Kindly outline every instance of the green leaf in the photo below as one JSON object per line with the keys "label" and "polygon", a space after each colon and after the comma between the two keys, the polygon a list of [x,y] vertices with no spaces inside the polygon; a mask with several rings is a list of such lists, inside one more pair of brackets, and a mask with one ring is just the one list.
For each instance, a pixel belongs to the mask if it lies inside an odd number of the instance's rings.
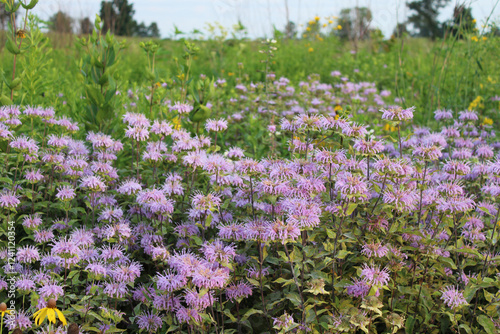
{"label": "green leaf", "polygon": [[22,7],[28,10],[33,9],[35,7],[39,0],[31,0],[29,4],[25,5],[21,0],[21,3]]}
{"label": "green leaf", "polygon": [[0,177],[0,182],[4,182],[10,184],[8,185],[12,185],[12,183],[13,183],[11,179],[6,177]]}
{"label": "green leaf", "polygon": [[8,38],[6,45],[7,50],[13,54],[17,55],[18,54],[21,52],[16,43],[10,38]]}
{"label": "green leaf", "polygon": [[415,323],[415,318],[413,316],[409,316],[407,319],[405,327],[405,330],[406,334],[413,334],[413,330]]}
{"label": "green leaf", "polygon": [[467,333],[472,334],[471,328],[466,324],[463,324],[459,325],[459,328],[463,328]]}
{"label": "green leaf", "polygon": [[344,259],[347,255],[352,254],[353,254],[352,252],[344,250],[340,250],[336,255],[335,257],[339,259]]}
{"label": "green leaf", "polygon": [[264,313],[260,310],[255,309],[251,309],[249,310],[243,315],[242,320],[244,320],[248,319],[251,315],[256,314],[262,314]]}
{"label": "green leaf", "polygon": [[481,325],[488,334],[493,334],[497,333],[496,329],[494,324],[490,318],[484,315],[480,315],[477,319],[478,323],[481,324]]}
{"label": "green leaf", "polygon": [[356,208],[357,208],[358,204],[356,203],[350,203],[347,209],[346,214],[347,216],[351,215]]}
{"label": "green leaf", "polygon": [[442,262],[443,262],[448,265],[451,269],[457,269],[457,268],[454,262],[451,258],[448,258],[440,256],[439,257],[438,259]]}

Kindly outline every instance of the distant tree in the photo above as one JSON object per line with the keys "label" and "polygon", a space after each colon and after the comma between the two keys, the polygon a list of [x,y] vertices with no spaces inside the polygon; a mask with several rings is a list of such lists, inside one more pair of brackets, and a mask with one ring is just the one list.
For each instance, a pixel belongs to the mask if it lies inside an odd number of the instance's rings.
{"label": "distant tree", "polygon": [[369,28],[372,18],[372,14],[370,9],[366,7],[357,7],[353,8],[345,8],[341,10],[338,23],[343,28],[339,30],[335,30],[332,32],[342,39],[355,40],[360,40],[369,38],[370,34]]}
{"label": "distant tree", "polygon": [[160,37],[160,32],[158,26],[156,22],[153,22],[149,25],[148,30],[149,37],[158,38]]}
{"label": "distant tree", "polygon": [[286,23],[284,34],[285,32],[285,37],[288,39],[292,39],[296,38],[297,32],[297,27],[295,23],[291,21],[288,21],[287,25]]}
{"label": "distant tree", "polygon": [[399,38],[403,37],[403,35],[408,33],[407,26],[407,24],[405,23],[398,23],[394,29],[392,35],[393,36],[397,38]]}
{"label": "distant tree", "polygon": [[452,19],[447,23],[447,27],[450,32],[453,36],[457,36],[459,38],[464,38],[465,32],[470,32],[477,26],[472,15],[472,10],[470,7],[466,7],[463,3],[455,6]]}
{"label": "distant tree", "polygon": [[145,24],[146,23],[142,22],[136,25],[135,34],[133,35],[140,37],[148,37],[148,29]]}
{"label": "distant tree", "polygon": [[444,35],[444,27],[438,20],[439,10],[447,5],[450,0],[415,0],[407,3],[408,8],[414,12],[408,19],[408,22],[412,24],[413,28],[415,29],[414,36],[435,38],[440,37]]}
{"label": "distant tree", "polygon": [[91,34],[93,30],[93,25],[89,18],[87,17],[84,18],[80,20],[80,34]]}
{"label": "distant tree", "polygon": [[50,26],[49,28],[50,30],[62,33],[71,33],[73,30],[73,24],[74,20],[68,14],[63,12],[60,9],[59,11],[49,18]]}
{"label": "distant tree", "polygon": [[115,0],[111,1],[102,1],[101,3],[100,16],[103,22],[103,32],[109,31],[114,34],[122,36],[131,36],[136,32],[137,24],[133,17],[135,11],[133,8],[133,4],[129,4],[127,0]]}

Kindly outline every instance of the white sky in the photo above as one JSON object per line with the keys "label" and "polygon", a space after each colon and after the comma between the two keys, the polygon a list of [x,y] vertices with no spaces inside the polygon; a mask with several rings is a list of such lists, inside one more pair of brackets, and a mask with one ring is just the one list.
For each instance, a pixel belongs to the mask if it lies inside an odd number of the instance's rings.
{"label": "white sky", "polygon": [[[162,37],[168,37],[173,35],[174,23],[181,31],[188,32],[198,29],[202,30],[206,23],[218,22],[227,27],[234,25],[239,19],[247,28],[250,37],[258,37],[271,36],[273,23],[278,29],[283,29],[286,23],[286,11],[285,3],[288,3],[289,14],[290,20],[298,24],[305,23],[316,15],[323,17],[334,15],[338,15],[341,9],[358,6],[371,8],[373,16],[372,27],[379,27],[387,38],[391,34],[397,22],[404,21],[409,12],[404,1],[400,0],[138,0],[128,2],[133,3],[136,12],[134,18],[139,22],[144,21],[147,25],[154,21],[158,24]],[[41,0],[35,8],[35,12],[44,19],[59,10],[69,13],[72,17],[80,18],[88,16],[93,20],[100,7],[101,0]],[[454,5],[458,2],[472,5],[474,18],[481,24],[492,13],[491,19],[498,23],[500,19],[500,0],[470,0],[466,1],[452,0],[440,15],[441,20],[449,19],[452,15]]]}

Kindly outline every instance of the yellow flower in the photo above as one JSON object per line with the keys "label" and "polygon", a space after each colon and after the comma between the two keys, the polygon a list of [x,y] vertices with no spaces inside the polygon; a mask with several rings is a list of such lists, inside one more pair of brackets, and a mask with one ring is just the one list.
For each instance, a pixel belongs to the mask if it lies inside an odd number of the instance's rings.
{"label": "yellow flower", "polygon": [[311,31],[311,29],[312,28],[308,27],[307,26],[306,31]]}
{"label": "yellow flower", "polygon": [[484,35],[482,38],[483,41],[486,41],[487,39],[486,35],[485,37]]}
{"label": "yellow flower", "polygon": [[162,86],[161,85],[160,82],[157,82],[155,85],[158,87]]}
{"label": "yellow flower", "polygon": [[473,23],[475,24],[477,21],[476,19],[473,19],[472,22]]}
{"label": "yellow flower", "polygon": [[26,34],[24,30],[20,29],[16,32],[16,35],[17,37],[22,39],[26,38]]}
{"label": "yellow flower", "polygon": [[320,17],[319,16],[315,16],[314,20],[315,18],[315,21],[319,21],[320,19]]}
{"label": "yellow flower", "polygon": [[62,312],[56,308],[56,302],[54,299],[50,299],[47,303],[47,307],[41,309],[34,313],[33,316],[35,319],[35,324],[40,325],[44,322],[45,318],[47,317],[49,322],[55,324],[58,317],[65,327],[67,324],[67,322]]}
{"label": "yellow flower", "polygon": [[232,72],[228,72],[228,76],[232,76],[235,74]]}
{"label": "yellow flower", "polygon": [[342,106],[338,105],[337,104],[334,108],[335,113],[336,112],[340,110],[340,111],[343,110]]}
{"label": "yellow flower", "polygon": [[483,121],[483,125],[493,125],[493,120],[487,117],[485,117]]}
{"label": "yellow flower", "polygon": [[309,52],[313,52],[314,50],[311,46],[308,50]]}
{"label": "yellow flower", "polygon": [[181,121],[179,116],[173,119],[174,128],[177,130],[179,130],[181,127]]}
{"label": "yellow flower", "polygon": [[327,27],[327,26],[326,22],[324,25],[323,23],[323,27]]}
{"label": "yellow flower", "polygon": [[337,30],[341,30],[342,28],[341,24],[340,26],[339,24],[337,27]]}
{"label": "yellow flower", "polygon": [[472,36],[471,39],[473,41],[478,42],[478,37],[476,36]]}
{"label": "yellow flower", "polygon": [[11,314],[11,312],[12,311],[8,310],[6,303],[1,303],[0,306],[0,313],[2,318],[3,318],[5,314]]}
{"label": "yellow flower", "polygon": [[333,20],[329,20],[328,22],[329,24],[333,24]]}

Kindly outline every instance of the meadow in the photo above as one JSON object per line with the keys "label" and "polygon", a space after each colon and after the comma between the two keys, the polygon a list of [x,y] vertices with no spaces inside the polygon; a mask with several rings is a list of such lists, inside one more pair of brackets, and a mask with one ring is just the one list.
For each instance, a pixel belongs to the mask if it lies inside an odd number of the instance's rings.
{"label": "meadow", "polygon": [[500,252],[498,241],[500,222],[500,144],[495,128],[499,123],[500,89],[499,36],[476,30],[434,41],[408,37],[346,42],[335,36],[248,40],[237,31],[220,31],[201,39],[154,40],[124,39],[102,33],[99,20],[90,36],[46,34],[36,16],[26,15],[25,29],[5,31],[0,92],[0,265],[0,333],[408,333],[498,333],[500,329]]}

